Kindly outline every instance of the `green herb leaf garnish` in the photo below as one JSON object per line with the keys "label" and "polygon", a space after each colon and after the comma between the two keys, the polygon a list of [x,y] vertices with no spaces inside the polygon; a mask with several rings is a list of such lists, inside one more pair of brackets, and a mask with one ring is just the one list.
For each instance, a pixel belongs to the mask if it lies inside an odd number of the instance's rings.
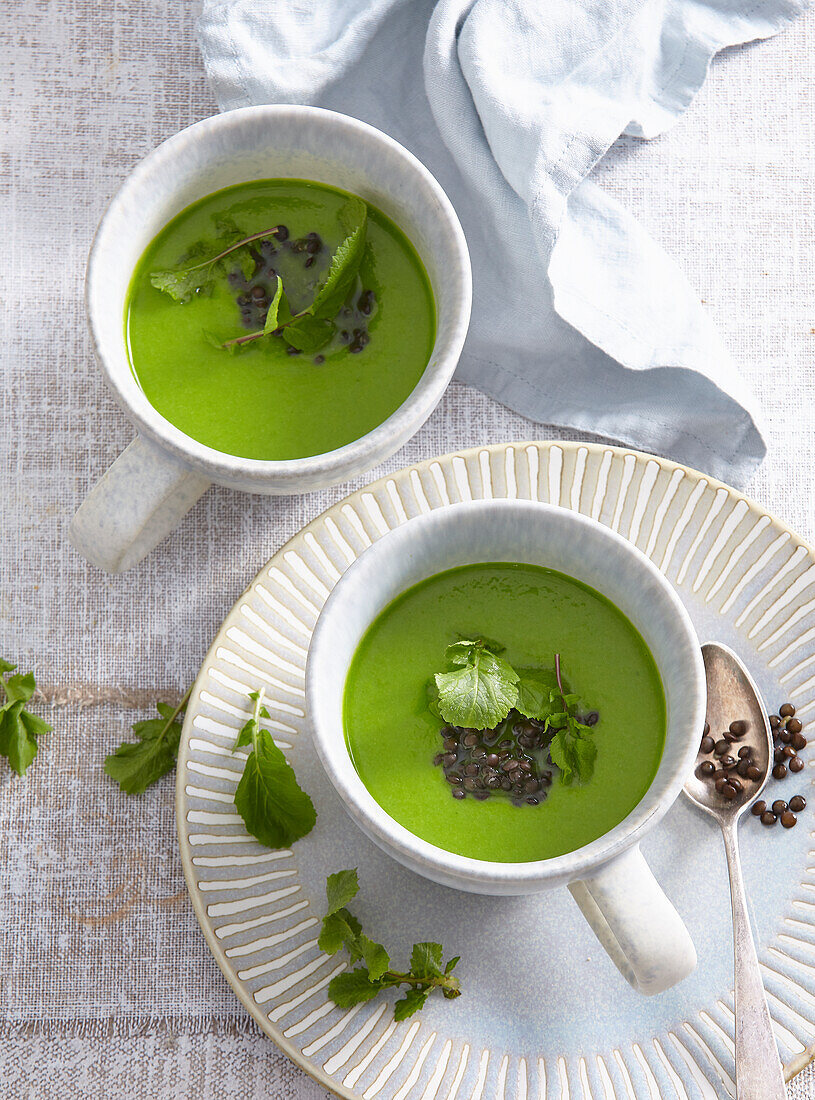
{"label": "green herb leaf garnish", "polygon": [[33,672],[6,676],[7,673],[13,673],[17,666],[4,659],[0,659],[0,735],[0,755],[7,757],[13,771],[22,777],[38,753],[37,738],[53,728],[42,719],[25,709],[25,705],[37,689]]}
{"label": "green herb leaf garnish", "polygon": [[552,701],[552,692],[557,690],[557,680],[553,669],[519,669],[518,695],[514,708],[527,718],[543,721],[547,720],[558,708]]}
{"label": "green herb leaf garnish", "polygon": [[104,763],[104,771],[119,784],[120,788],[127,794],[140,794],[174,768],[182,729],[181,713],[186,708],[191,692],[191,687],[175,708],[165,703],[156,703],[159,717],[134,723],[131,728],[138,738],[137,742],[125,742],[112,754],[107,757]]}
{"label": "green herb leaf garnish", "polygon": [[407,985],[407,993],[394,1005],[394,1020],[403,1020],[420,1010],[433,990],[439,988],[447,999],[460,996],[459,981],[451,975],[460,958],[453,957],[443,966],[441,945],[434,943],[418,943],[413,946],[410,968],[406,973],[390,970],[390,958],[385,948],[362,933],[360,923],[346,908],[358,891],[358,878],[356,869],[338,872],[329,876],[326,885],[328,906],[318,943],[321,950],[333,955],[343,948],[348,952],[352,964],[361,960],[364,965],[335,977],[328,985],[329,997],[341,1008],[348,1008],[372,999],[382,990]]}
{"label": "green herb leaf garnish", "polygon": [[592,728],[578,721],[576,714],[577,695],[564,693],[561,671],[560,654],[555,654],[555,667],[557,688],[552,702],[559,701],[562,707],[546,718],[547,727],[555,730],[549,749],[550,756],[554,764],[561,770],[563,783],[569,785],[575,782],[584,782],[592,778],[598,748],[592,736]]}
{"label": "green herb leaf garnish", "polygon": [[475,641],[463,640],[449,646],[446,652],[447,661],[459,667],[452,671],[436,674],[435,681],[438,691],[438,708],[445,721],[458,726],[480,729],[492,728],[505,717],[516,702],[518,695],[517,684],[519,677],[506,660],[486,647],[482,638]]}
{"label": "green herb leaf garnish", "polygon": [[394,1008],[394,1020],[398,1022],[408,1018],[423,1008],[429,995],[430,991],[419,988],[413,988],[408,990],[406,994],[395,1003]]}
{"label": "green herb leaf garnish", "polygon": [[445,655],[448,662],[456,667],[451,671],[436,674],[427,686],[427,707],[431,714],[454,726],[493,732],[489,744],[515,740],[514,725],[525,718],[543,724],[551,739],[548,748],[550,760],[560,769],[563,784],[588,781],[593,773],[597,750],[592,727],[580,721],[577,712],[579,696],[566,690],[562,676],[560,654],[555,654],[555,668],[523,668],[516,670],[500,654],[504,649],[499,644],[481,635],[474,635],[449,645]]}
{"label": "green herb leaf garnish", "polygon": [[254,715],[239,732],[234,748],[251,745],[242,776],[235,793],[235,805],[249,832],[263,844],[271,848],[287,847],[311,831],[316,821],[316,812],[309,796],[299,787],[293,770],[268,731],[260,727],[260,717],[270,717],[262,702],[262,692],[252,692],[249,697],[254,701]]}
{"label": "green herb leaf garnish", "polygon": [[271,299],[263,329],[263,335],[269,335],[276,331],[279,326],[278,316],[281,311],[280,307],[283,300],[283,283],[281,278],[277,275],[275,291]]}
{"label": "green herb leaf garnish", "polygon": [[343,304],[356,279],[365,247],[367,224],[367,204],[356,196],[351,196],[340,211],[339,219],[346,235],[333,254],[326,277],[318,289],[313,301],[305,312],[316,318],[333,319]]}
{"label": "green herb leaf garnish", "polygon": [[382,982],[372,982],[366,968],[359,968],[336,976],[330,981],[328,990],[329,995],[336,1005],[341,1008],[349,1008],[372,999],[377,995],[384,986]]}
{"label": "green herb leaf garnish", "polygon": [[411,956],[411,972],[418,977],[435,977],[443,974],[442,963],[442,948],[440,944],[429,942],[421,942],[414,945]]}
{"label": "green herb leaf garnish", "polygon": [[339,871],[327,877],[326,890],[328,904],[327,915],[332,914],[343,908],[355,897],[359,890],[358,873],[356,869]]}
{"label": "green herb leaf garnish", "polygon": [[304,353],[314,353],[327,344],[333,337],[336,327],[332,321],[305,314],[296,317],[282,329],[282,336],[289,345]]}
{"label": "green herb leaf garnish", "polygon": [[[311,355],[330,342],[336,331],[334,319],[354,286],[366,245],[367,205],[359,197],[351,196],[339,212],[339,220],[345,235],[331,258],[329,269],[309,305],[296,314],[291,314],[281,278],[277,276],[276,288],[262,329],[225,339],[207,331],[203,333],[204,339],[215,347],[235,353],[268,336],[281,336],[293,348]],[[249,247],[253,242],[275,235],[279,226],[243,237],[232,219],[222,218],[218,224],[221,244],[230,242],[213,256],[182,268],[151,272],[151,284],[177,301],[186,302],[198,294],[211,292],[214,282],[225,270],[227,257],[240,267],[246,279],[251,278],[255,268],[255,260]],[[190,252],[196,257],[207,250],[202,242]]]}
{"label": "green herb leaf garnish", "polygon": [[[216,279],[223,271],[225,257],[232,256],[231,262],[238,265],[246,278],[250,278],[255,268],[255,261],[248,249],[252,243],[275,235],[279,227],[273,227],[242,237],[208,258],[198,263],[177,269],[160,270],[150,273],[150,284],[179,302],[186,302],[198,294],[210,292]],[[232,222],[222,221],[221,226],[226,238],[232,238],[237,229]]]}

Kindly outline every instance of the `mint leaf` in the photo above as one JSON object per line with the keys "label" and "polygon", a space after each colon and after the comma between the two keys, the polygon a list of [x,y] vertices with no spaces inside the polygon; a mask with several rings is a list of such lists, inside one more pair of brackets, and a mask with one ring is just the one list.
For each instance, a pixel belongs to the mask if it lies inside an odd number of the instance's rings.
{"label": "mint leaf", "polygon": [[277,275],[275,292],[271,299],[263,328],[263,334],[268,335],[276,331],[278,327],[278,315],[283,295],[283,283],[281,278]]}
{"label": "mint leaf", "polygon": [[480,634],[471,632],[469,633],[458,633],[459,642],[463,642],[466,645],[477,645],[489,650],[495,654],[499,654],[505,652],[506,647],[496,640]]}
{"label": "mint leaf", "polygon": [[457,965],[460,960],[460,956],[453,956],[447,963],[444,969],[445,976],[451,974]]}
{"label": "mint leaf", "polygon": [[251,719],[242,726],[234,743],[232,749],[233,752],[242,747],[248,746],[252,744],[254,731],[255,733],[256,725],[255,720]]}
{"label": "mint leaf", "polygon": [[247,758],[244,771],[235,793],[235,805],[248,831],[267,847],[274,848],[288,847],[311,831],[316,821],[316,813],[310,797],[299,787],[293,770],[267,730],[258,730],[254,739],[254,748]]}
{"label": "mint leaf", "polygon": [[112,754],[106,757],[103,770],[128,794],[140,794],[174,768],[182,729],[182,724],[179,715],[190,697],[188,691],[177,708],[164,703],[156,703],[160,717],[136,722],[131,727],[138,740],[124,743]]}
{"label": "mint leaf", "polygon": [[515,704],[518,695],[517,682],[519,677],[504,659],[475,643],[461,642],[447,648],[448,659],[461,667],[451,672],[436,674],[435,679],[438,690],[438,706],[444,720],[454,725],[477,729],[488,729],[497,725]]}
{"label": "mint leaf", "polygon": [[367,224],[367,205],[356,196],[351,196],[340,211],[339,218],[346,235],[332,257],[328,272],[306,312],[315,317],[333,319],[341,307],[355,282],[365,247]]}
{"label": "mint leaf", "polygon": [[439,943],[427,942],[420,942],[413,945],[411,957],[411,973],[417,977],[435,977],[445,973],[442,969],[442,947]]}
{"label": "mint leaf", "polygon": [[478,651],[488,649],[479,642],[479,640],[470,640],[462,639],[448,646],[445,652],[445,659],[450,663],[459,666],[463,666],[472,662],[474,656]]}
{"label": "mint leaf", "polygon": [[346,904],[355,897],[359,889],[357,869],[349,869],[329,875],[326,884],[326,891],[328,906],[318,941],[320,948],[328,954],[334,954],[343,946],[348,950],[352,963],[363,957],[363,951],[360,922],[346,909]]}
{"label": "mint leaf", "polygon": [[[273,236],[277,231],[278,225],[233,241],[234,232],[240,232],[231,220],[220,223],[228,226],[227,236],[231,241],[229,245],[208,258],[196,264],[174,269],[161,270],[149,273],[151,285],[179,302],[187,302],[197,294],[211,291],[215,279],[222,269],[225,258],[235,252],[240,253],[231,261],[238,264],[245,278],[250,278],[254,272],[256,262],[246,247],[252,243]],[[207,250],[207,244],[200,242],[188,251],[187,258],[193,258]]]}
{"label": "mint leaf", "polygon": [[150,274],[150,282],[154,288],[167,294],[175,301],[185,303],[192,299],[198,292],[211,286],[212,276],[205,273],[203,269],[197,265],[188,269],[155,271]]}
{"label": "mint leaf", "polygon": [[329,875],[326,884],[326,890],[328,905],[327,913],[331,914],[346,906],[358,893],[359,887],[357,869],[348,869]]}
{"label": "mint leaf", "polygon": [[397,1000],[394,1006],[394,1020],[398,1022],[406,1019],[422,1009],[429,995],[430,990],[410,989],[403,998]]}
{"label": "mint leaf", "polygon": [[330,981],[328,988],[328,995],[339,1008],[350,1008],[357,1004],[365,1002],[376,996],[382,987],[381,982],[370,982],[367,969],[359,968],[352,971],[339,974]]}
{"label": "mint leaf", "polygon": [[45,721],[23,708],[37,689],[33,673],[15,674],[5,679],[3,674],[13,672],[17,666],[0,658],[0,699],[4,700],[0,706],[0,754],[8,759],[11,769],[22,777],[38,752],[37,738],[53,729]]}
{"label": "mint leaf", "polygon": [[310,353],[315,352],[327,344],[333,336],[336,328],[332,320],[311,316],[308,312],[296,317],[282,329],[282,336],[289,345],[303,352]]}

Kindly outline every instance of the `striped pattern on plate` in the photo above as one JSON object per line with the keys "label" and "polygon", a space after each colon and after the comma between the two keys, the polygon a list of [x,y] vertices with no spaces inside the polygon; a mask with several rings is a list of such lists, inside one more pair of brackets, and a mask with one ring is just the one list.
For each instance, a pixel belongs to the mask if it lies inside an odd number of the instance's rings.
{"label": "striped pattern on plate", "polygon": [[[342,1097],[387,1100],[635,1100],[734,1096],[732,991],[729,982],[729,925],[719,928],[719,944],[708,944],[705,920],[726,921],[727,885],[700,871],[699,892],[708,891],[707,916],[684,913],[700,949],[699,975],[657,999],[635,998],[617,975],[573,966],[558,977],[565,1007],[589,976],[597,1008],[585,1023],[558,1034],[559,1016],[541,1006],[541,1029],[528,1024],[528,992],[508,1009],[501,1001],[506,983],[490,990],[490,971],[470,977],[471,997],[429,1008],[409,1021],[394,1024],[390,1003],[375,1001],[343,1012],[326,997],[327,984],[345,965],[342,956],[326,957],[317,947],[325,874],[340,867],[379,860],[377,876],[390,875],[381,913],[400,921],[420,881],[373,850],[347,817],[322,776],[309,739],[303,680],[310,635],[324,600],[344,570],[372,541],[413,516],[457,501],[486,497],[534,498],[585,513],[633,541],[679,590],[701,634],[730,643],[744,656],[772,705],[791,697],[805,723],[815,716],[815,554],[796,535],[738,492],[677,464],[640,453],[592,444],[518,443],[474,449],[425,462],[380,480],[330,508],[279,550],[233,607],[203,664],[186,715],[178,768],[177,817],[183,863],[192,901],[213,955],[242,1002],[268,1035],[312,1076]],[[810,1061],[815,1033],[815,875],[810,834],[803,820],[792,833],[743,840],[771,856],[754,896],[769,1004],[788,1076]],[[292,850],[268,851],[248,836],[232,804],[244,753],[230,748],[249,711],[247,693],[263,685],[271,717],[267,725],[318,805],[318,828]],[[687,847],[714,843],[690,808],[676,805],[657,832],[667,834],[648,856],[668,889],[677,854],[668,834],[682,828]],[[455,909],[459,894],[428,884],[419,914],[444,928],[440,910]],[[810,766],[794,782],[809,795]],[[541,918],[570,901],[552,899]],[[467,946],[449,943],[466,958]],[[603,1015],[603,997],[615,1010]]]}

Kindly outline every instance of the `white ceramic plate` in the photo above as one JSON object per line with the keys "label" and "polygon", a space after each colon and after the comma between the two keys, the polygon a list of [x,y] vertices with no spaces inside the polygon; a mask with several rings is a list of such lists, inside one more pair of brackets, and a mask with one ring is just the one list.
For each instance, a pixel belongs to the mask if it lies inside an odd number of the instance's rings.
{"label": "white ceramic plate", "polygon": [[[784,525],[731,488],[677,464],[636,452],[590,444],[520,443],[480,448],[417,464],[353,494],[313,521],[273,557],[229,613],[200,671],[186,715],[178,765],[177,816],[183,864],[194,908],[216,960],[244,1005],[268,1035],[313,1077],[342,1097],[387,1100],[684,1100],[734,1095],[731,933],[726,869],[717,826],[680,800],[642,845],[649,862],[690,928],[700,957],[697,971],[672,991],[647,1000],[632,991],[602,952],[565,891],[519,899],[466,896],[417,878],[373,847],[349,819],[316,760],[303,707],[303,674],[311,630],[330,589],[350,562],[374,539],[418,513],[464,499],[514,496],[551,502],[592,516],[636,543],[677,587],[703,639],[722,640],[742,655],[773,709],[792,698],[806,727],[815,717],[815,553]],[[810,1061],[815,1034],[815,877],[812,844],[812,761],[803,772],[769,788],[773,798],[803,793],[810,802],[792,831],[764,828],[751,817],[742,826],[743,860],[770,1007],[788,1076]],[[416,939],[437,940],[459,955],[463,995],[454,1002],[431,998],[421,1015],[394,1025],[389,1000],[340,1011],[326,996],[327,983],[345,964],[322,954],[316,944],[328,872],[357,865],[362,889],[353,910],[398,961]],[[249,711],[247,693],[263,685],[272,718],[269,725],[318,808],[318,826],[291,851],[268,851],[247,835],[232,803],[243,760],[230,748]]]}

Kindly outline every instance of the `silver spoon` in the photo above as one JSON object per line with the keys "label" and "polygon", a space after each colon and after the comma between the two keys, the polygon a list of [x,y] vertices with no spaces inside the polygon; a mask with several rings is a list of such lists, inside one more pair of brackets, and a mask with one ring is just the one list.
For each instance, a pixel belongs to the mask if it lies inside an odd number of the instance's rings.
{"label": "silver spoon", "polygon": [[708,692],[706,719],[715,741],[733,720],[744,719],[749,725],[744,739],[734,743],[734,750],[748,744],[753,750],[753,761],[762,774],[758,781],[742,780],[742,788],[730,802],[716,790],[714,783],[694,772],[685,783],[684,790],[690,801],[716,819],[722,829],[729,871],[734,945],[735,999],[735,1055],[737,1100],[787,1100],[783,1072],[772,1028],[749,918],[739,856],[737,830],[739,818],[765,786],[773,760],[773,743],[767,715],[756,685],[736,655],[729,648],[717,643],[702,645]]}

